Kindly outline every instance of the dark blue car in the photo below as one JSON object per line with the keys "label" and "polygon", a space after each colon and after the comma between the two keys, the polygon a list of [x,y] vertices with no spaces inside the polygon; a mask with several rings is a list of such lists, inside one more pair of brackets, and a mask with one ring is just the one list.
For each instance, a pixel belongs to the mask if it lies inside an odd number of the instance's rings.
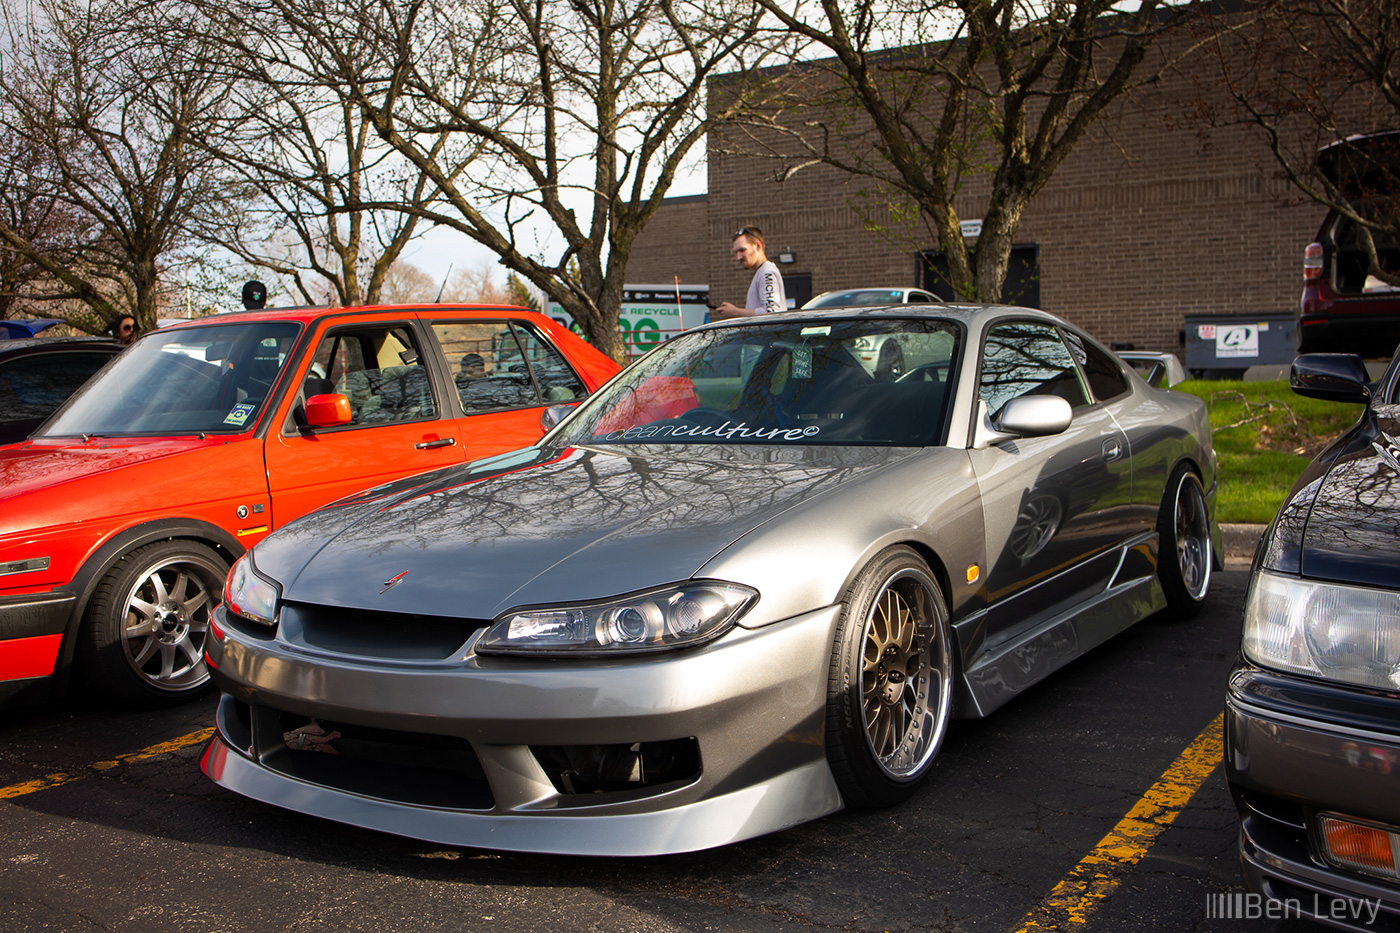
{"label": "dark blue car", "polygon": [[1308,396],[1365,404],[1360,420],[1326,449],[1304,472],[1266,533],[1257,552],[1246,606],[1241,655],[1231,675],[1226,698],[1226,774],[1241,817],[1240,848],[1246,887],[1276,903],[1274,916],[1304,917],[1344,929],[1395,929],[1400,919],[1400,403],[1400,355],[1374,383],[1356,355],[1310,353],[1294,360],[1293,391]]}

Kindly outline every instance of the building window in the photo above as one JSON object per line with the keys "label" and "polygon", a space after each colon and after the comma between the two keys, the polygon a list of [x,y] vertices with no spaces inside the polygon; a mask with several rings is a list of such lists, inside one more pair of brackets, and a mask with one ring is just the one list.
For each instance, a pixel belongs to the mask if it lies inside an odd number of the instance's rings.
{"label": "building window", "polygon": [[[1038,244],[1013,246],[1001,298],[1002,303],[1038,309],[1041,305],[1039,282],[1040,278],[1039,251]],[[940,249],[921,252],[918,258],[920,286],[948,301],[954,301],[957,297],[948,282],[946,259]]]}

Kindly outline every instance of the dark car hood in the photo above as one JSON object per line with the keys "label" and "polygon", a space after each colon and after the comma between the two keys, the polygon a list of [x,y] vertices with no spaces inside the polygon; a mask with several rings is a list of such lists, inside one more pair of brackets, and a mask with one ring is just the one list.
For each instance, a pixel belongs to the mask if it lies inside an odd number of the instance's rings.
{"label": "dark car hood", "polygon": [[689,578],[716,554],[763,523],[810,498],[911,454],[909,449],[743,448],[676,447],[532,449],[430,474],[374,490],[293,522],[258,545],[253,556],[258,569],[283,583],[285,599],[358,608],[487,619],[510,607],[606,597]]}
{"label": "dark car hood", "polygon": [[1392,418],[1381,418],[1347,436],[1338,454],[1325,473],[1304,486],[1301,494],[1313,496],[1301,529],[1301,575],[1312,578],[1392,588],[1400,578],[1400,439],[1400,425]]}

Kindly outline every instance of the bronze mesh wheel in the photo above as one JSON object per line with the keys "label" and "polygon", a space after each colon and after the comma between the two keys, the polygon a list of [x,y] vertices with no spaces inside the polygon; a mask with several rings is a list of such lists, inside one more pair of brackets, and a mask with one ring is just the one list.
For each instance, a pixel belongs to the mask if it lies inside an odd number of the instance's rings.
{"label": "bronze mesh wheel", "polygon": [[827,737],[828,759],[846,802],[866,806],[888,806],[909,796],[927,774],[939,750],[951,716],[953,665],[947,613],[941,590],[925,563],[910,548],[896,547],[881,554],[864,571],[853,586],[836,635],[828,690]]}

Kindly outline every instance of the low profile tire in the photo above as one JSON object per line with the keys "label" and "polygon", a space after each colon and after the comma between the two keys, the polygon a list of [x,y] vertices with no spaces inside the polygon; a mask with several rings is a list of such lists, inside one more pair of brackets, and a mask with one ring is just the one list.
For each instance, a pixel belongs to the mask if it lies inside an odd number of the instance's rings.
{"label": "low profile tire", "polygon": [[913,550],[900,546],[881,553],[865,568],[851,588],[834,641],[828,683],[826,723],[826,748],[829,765],[845,801],[852,806],[877,807],[894,805],[911,795],[930,771],[946,732],[952,709],[953,661],[947,611],[941,591],[926,565]]}
{"label": "low profile tire", "polygon": [[1158,576],[1166,597],[1169,617],[1188,618],[1198,611],[1207,596],[1211,579],[1212,551],[1209,517],[1200,480],[1187,465],[1176,466],[1165,491],[1158,518],[1159,545]]}
{"label": "low profile tire", "polygon": [[124,556],[101,580],[86,608],[79,661],[93,688],[103,695],[131,705],[154,707],[172,705],[195,697],[209,690],[209,673],[202,654],[229,565],[209,547],[194,541],[163,541],[141,547]]}

